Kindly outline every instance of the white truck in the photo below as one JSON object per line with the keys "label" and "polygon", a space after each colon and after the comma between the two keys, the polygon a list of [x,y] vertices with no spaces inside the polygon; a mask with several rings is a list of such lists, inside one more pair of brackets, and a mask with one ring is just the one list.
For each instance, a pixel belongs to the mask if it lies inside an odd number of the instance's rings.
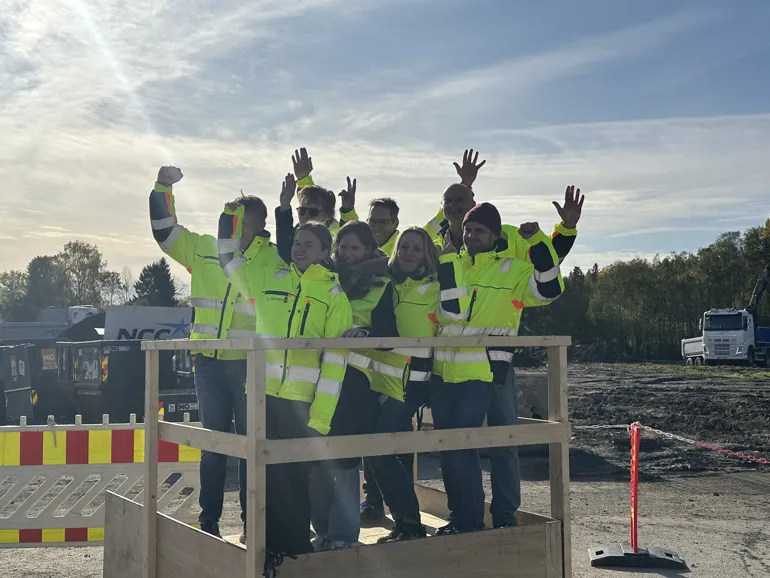
{"label": "white truck", "polygon": [[699,337],[685,339],[681,340],[681,353],[687,365],[703,365],[740,362],[750,365],[760,364],[770,367],[770,327],[761,327],[757,310],[758,303],[770,283],[770,265],[758,279],[749,306],[742,310],[728,309],[712,309],[704,313],[698,325],[703,334]]}

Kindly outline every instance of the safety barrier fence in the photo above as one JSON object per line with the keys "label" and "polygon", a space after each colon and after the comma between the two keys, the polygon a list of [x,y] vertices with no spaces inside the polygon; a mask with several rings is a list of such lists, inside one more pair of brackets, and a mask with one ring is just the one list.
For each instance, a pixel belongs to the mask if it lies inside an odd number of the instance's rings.
{"label": "safety barrier fence", "polygon": [[[20,426],[0,426],[0,548],[97,545],[104,541],[104,492],[108,490],[141,503],[144,498],[145,429],[132,413],[129,423],[109,423],[109,416],[104,414],[102,424],[82,424],[82,416],[76,416],[75,425],[56,425],[49,416],[48,425],[28,426],[23,417]],[[198,502],[200,449],[161,440],[157,446],[160,488],[158,492],[158,508],[180,521],[195,523],[198,516],[189,508]],[[189,423],[189,414],[185,419],[187,428],[201,425]]]}
{"label": "safety barrier fence", "polygon": [[713,444],[696,440],[645,425],[637,421],[629,424],[572,425],[573,431],[607,430],[622,429],[628,432],[630,440],[630,542],[626,544],[612,544],[599,546],[589,550],[592,566],[609,567],[658,567],[678,569],[687,567],[685,562],[674,553],[664,548],[645,548],[638,545],[638,498],[641,432],[646,431],[669,439],[726,455],[730,457],[764,465],[770,465],[770,459],[738,451],[738,452]]}
{"label": "safety barrier fence", "polygon": [[[501,575],[514,566],[521,568],[521,578],[539,577],[554,578],[571,577],[571,558],[568,442],[572,434],[567,419],[567,347],[571,342],[570,337],[475,337],[422,338],[246,339],[200,341],[176,340],[142,342],[147,353],[146,390],[145,478],[153,488],[158,475],[157,439],[247,459],[247,510],[246,551],[176,523],[157,513],[157,496],[150,494],[142,508],[107,493],[109,521],[105,546],[105,578],[132,575],[138,562],[143,578],[164,578],[189,573],[204,578],[225,574],[250,578],[271,574],[282,561],[281,576],[386,576],[451,575],[463,567],[468,575]],[[267,465],[342,458],[541,444],[549,444],[550,461],[551,517],[523,513],[519,526],[459,536],[443,536],[365,548],[305,555],[286,561],[265,549],[266,469]],[[266,350],[331,349],[424,348],[428,347],[547,347],[549,371],[548,419],[521,419],[519,425],[301,439],[272,440],[266,438]],[[247,437],[158,421],[156,413],[148,409],[157,406],[159,353],[166,349],[184,350],[192,348],[247,350]],[[532,524],[523,523],[525,514]],[[389,562],[383,568],[383,555]]]}

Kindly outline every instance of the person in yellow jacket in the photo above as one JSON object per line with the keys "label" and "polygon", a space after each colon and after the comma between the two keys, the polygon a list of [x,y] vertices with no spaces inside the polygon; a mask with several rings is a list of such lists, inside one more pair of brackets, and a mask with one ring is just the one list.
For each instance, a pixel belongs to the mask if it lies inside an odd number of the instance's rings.
{"label": "person in yellow jacket", "polygon": [[[372,230],[380,250],[389,258],[393,253],[399,233],[398,229],[399,221],[399,206],[394,199],[386,197],[372,199],[369,204],[369,213],[366,221]],[[359,219],[355,206],[357,183],[355,178],[352,182],[348,176],[347,183],[347,188],[339,194],[341,198],[340,219],[341,224]]]}
{"label": "person in yellow jacket", "polygon": [[[164,253],[187,269],[191,276],[191,304],[194,308],[194,320],[190,336],[192,340],[254,337],[255,311],[247,296],[232,285],[223,274],[218,261],[217,241],[214,236],[190,231],[178,222],[172,187],[183,178],[182,170],[173,166],[160,167],[155,185],[149,196],[149,209],[153,236]],[[245,352],[230,350],[194,350],[194,379],[201,422],[206,429],[229,432],[235,414],[235,432],[241,435],[246,435],[246,416],[243,398],[243,385],[246,373]],[[255,196],[242,196],[234,201],[243,211],[242,236],[234,250],[246,261],[274,266],[280,263],[276,246],[270,242],[270,234],[264,230],[267,215],[264,203]],[[200,527],[205,532],[219,536],[218,523],[222,513],[226,472],[226,456],[203,450],[200,467]],[[245,460],[240,460],[239,465],[241,516],[245,524],[246,508]]]}
{"label": "person in yellow jacket", "polygon": [[[399,236],[395,250],[390,260],[390,272],[394,285],[394,306],[399,337],[434,337],[436,332],[439,285],[436,274],[438,265],[438,252],[427,232],[417,226],[406,230]],[[378,351],[373,354],[375,367],[380,370],[373,377],[371,388],[379,394],[379,406],[374,429],[374,433],[412,431],[412,419],[418,409],[429,402],[429,385],[432,369],[432,348],[400,348],[387,351]],[[365,463],[370,463],[378,486],[395,522],[390,534],[380,539],[379,543],[408,540],[425,536],[425,530],[421,523],[419,505],[413,483],[413,454],[404,459],[400,456],[378,456],[365,459]]]}
{"label": "person in yellow jacket", "polygon": [[[398,335],[393,303],[393,286],[387,275],[361,274],[357,266],[381,255],[371,231],[366,223],[356,221],[347,223],[339,230],[334,243],[333,261],[339,273],[342,287],[350,302],[353,314],[353,327],[344,333],[344,337],[394,337]],[[312,541],[315,551],[348,548],[357,541],[360,533],[359,500],[359,472],[360,458],[319,461],[311,469],[311,520],[317,535]],[[373,351],[356,349],[348,352],[348,363],[338,405],[331,424],[329,435],[353,435],[372,433],[378,405],[378,395],[370,387],[381,368],[375,361]],[[277,237],[282,239],[286,236],[278,230]]]}
{"label": "person in yellow jacket", "polygon": [[[291,251],[291,262],[281,267],[261,267],[246,262],[231,250],[241,233],[242,208],[228,204],[221,218],[219,230],[220,264],[231,282],[252,299],[256,308],[256,333],[262,337],[315,338],[340,338],[354,323],[350,304],[329,261],[333,241],[327,227],[320,223],[306,222],[297,229]],[[267,352],[267,412],[266,434],[268,439],[302,438],[329,433],[340,396],[347,365],[347,352],[343,350],[289,350]],[[295,555],[314,551],[309,539],[310,514],[309,463],[273,464],[267,467],[266,546],[271,553]]]}
{"label": "person in yellow jacket", "polygon": [[[530,263],[515,259],[508,252],[507,242],[502,236],[502,226],[499,213],[493,205],[481,202],[468,212],[463,221],[463,249],[458,253],[448,239],[439,266],[439,335],[449,336],[496,335],[516,335],[523,308],[548,305],[559,297],[564,289],[558,257],[537,223],[524,223],[517,232],[529,246]],[[481,426],[492,402],[494,390],[494,377],[490,354],[484,347],[470,348],[435,348],[433,371],[436,378],[431,390],[431,406],[436,429],[444,429]],[[450,523],[439,531],[443,534],[472,531],[484,528],[484,498],[478,452],[474,450],[442,452],[441,463],[450,514]]]}

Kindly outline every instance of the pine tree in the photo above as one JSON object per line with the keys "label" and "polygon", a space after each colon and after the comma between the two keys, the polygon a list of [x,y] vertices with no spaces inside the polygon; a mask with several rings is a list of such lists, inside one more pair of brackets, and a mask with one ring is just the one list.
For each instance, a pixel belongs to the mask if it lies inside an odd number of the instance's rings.
{"label": "pine tree", "polygon": [[168,263],[164,258],[144,267],[141,272],[138,281],[134,284],[135,296],[133,303],[139,305],[173,307],[179,305],[176,296],[176,288],[172,277]]}

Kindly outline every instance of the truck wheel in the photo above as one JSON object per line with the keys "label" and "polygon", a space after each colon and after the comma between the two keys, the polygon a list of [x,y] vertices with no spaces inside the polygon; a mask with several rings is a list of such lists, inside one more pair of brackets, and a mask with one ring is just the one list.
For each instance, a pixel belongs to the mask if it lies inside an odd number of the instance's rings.
{"label": "truck wheel", "polygon": [[747,351],[747,364],[749,367],[753,367],[756,365],[755,361],[754,352],[754,348],[750,346]]}
{"label": "truck wheel", "polygon": [[689,357],[687,357],[685,362],[687,366],[692,366],[694,362],[693,363],[693,358]]}
{"label": "truck wheel", "polygon": [[704,361],[703,358],[699,357],[697,357],[694,359],[694,363],[697,367],[698,366],[704,365]]}

